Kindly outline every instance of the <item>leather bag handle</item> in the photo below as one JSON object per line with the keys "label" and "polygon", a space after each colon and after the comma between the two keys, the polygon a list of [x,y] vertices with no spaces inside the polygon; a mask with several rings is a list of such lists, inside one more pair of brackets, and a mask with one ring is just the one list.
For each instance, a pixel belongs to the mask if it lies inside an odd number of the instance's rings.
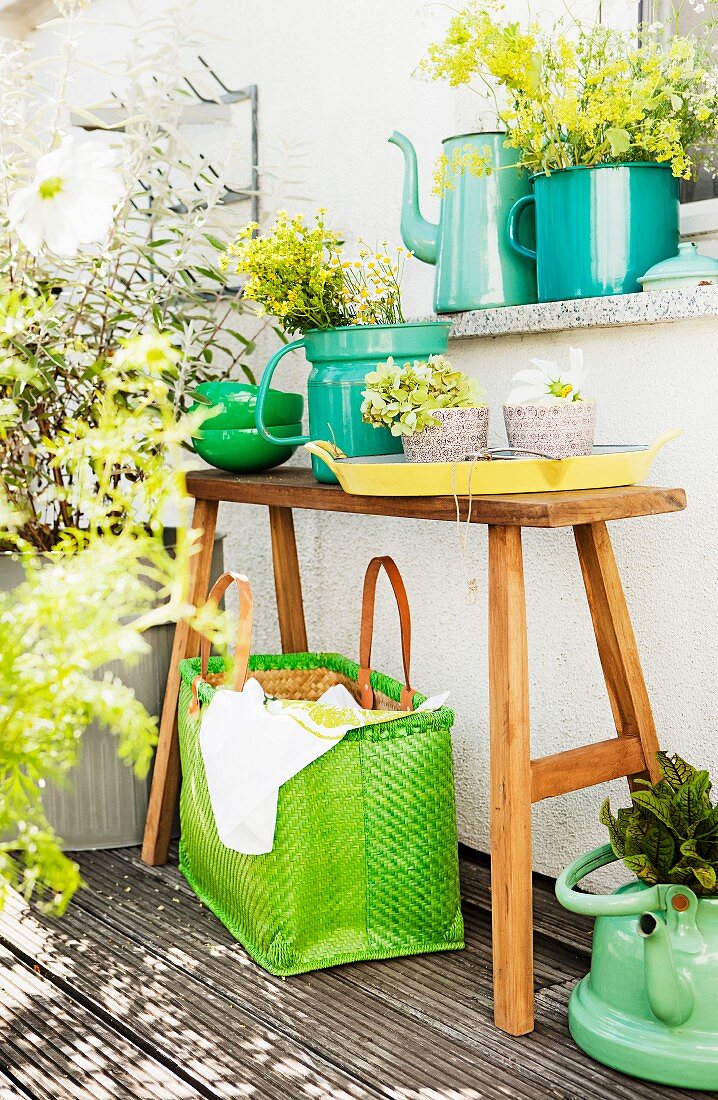
{"label": "leather bag handle", "polygon": [[402,689],[400,703],[403,710],[413,710],[413,700],[414,692],[410,685],[411,629],[410,609],[404,582],[396,564],[390,556],[373,557],[367,568],[363,587],[360,631],[358,684],[361,692],[360,704],[363,708],[370,709],[374,707],[374,692],[370,684],[371,666],[371,656],[374,622],[376,587],[379,574],[383,567],[392,586],[399,613],[401,633],[402,656],[405,685]]}
{"label": "leather bag handle", "polygon": [[[247,678],[248,666],[251,645],[253,625],[253,596],[250,582],[245,575],[232,572],[226,572],[218,578],[208,595],[206,603],[217,606],[221,598],[232,584],[236,584],[239,594],[239,614],[234,662],[233,690],[241,691]],[[189,713],[196,714],[199,708],[197,689],[199,682],[207,678],[210,650],[210,639],[202,637],[200,645],[200,674],[192,681],[193,698]]]}

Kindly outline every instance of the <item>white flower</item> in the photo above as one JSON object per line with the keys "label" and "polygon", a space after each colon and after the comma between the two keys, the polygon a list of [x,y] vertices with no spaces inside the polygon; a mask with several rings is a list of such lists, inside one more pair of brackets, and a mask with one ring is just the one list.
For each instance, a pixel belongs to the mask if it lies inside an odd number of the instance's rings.
{"label": "white flower", "polygon": [[80,246],[102,241],[110,228],[115,206],[123,194],[122,178],[116,168],[117,154],[102,142],[89,140],[76,143],[73,137],[65,136],[58,147],[37,160],[35,177],[31,184],[15,192],[10,199],[8,210],[9,224],[32,255],[39,255],[44,247],[60,258],[74,258]]}
{"label": "white flower", "polygon": [[512,379],[512,389],[508,399],[508,404],[522,404],[529,403],[545,405],[571,401],[582,400],[581,388],[587,373],[583,366],[583,352],[579,349],[571,348],[569,354],[570,364],[568,369],[562,371],[558,365],[550,361],[534,358],[530,360],[536,369],[517,372]]}

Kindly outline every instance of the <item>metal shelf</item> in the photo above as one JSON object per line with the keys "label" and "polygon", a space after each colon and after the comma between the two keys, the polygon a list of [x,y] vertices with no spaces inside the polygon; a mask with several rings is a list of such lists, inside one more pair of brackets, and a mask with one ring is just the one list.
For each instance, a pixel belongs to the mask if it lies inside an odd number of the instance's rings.
{"label": "metal shelf", "polygon": [[[229,88],[201,55],[197,59],[219,90],[216,95],[205,96],[187,76],[182,78],[194,99],[180,113],[180,125],[212,125],[227,124],[232,118],[231,105],[247,102],[250,106],[251,177],[247,185],[226,187],[220,199],[221,205],[227,206],[246,201],[251,203],[253,221],[259,221],[258,114],[258,89],[256,84],[236,89]],[[90,131],[102,130],[122,133],[131,114],[119,98],[117,107],[73,110],[71,114],[71,125]],[[179,201],[170,208],[177,213],[187,213],[191,207]],[[208,159],[204,158],[206,170],[219,179],[219,174]],[[200,201],[195,208],[201,208],[204,204]]]}

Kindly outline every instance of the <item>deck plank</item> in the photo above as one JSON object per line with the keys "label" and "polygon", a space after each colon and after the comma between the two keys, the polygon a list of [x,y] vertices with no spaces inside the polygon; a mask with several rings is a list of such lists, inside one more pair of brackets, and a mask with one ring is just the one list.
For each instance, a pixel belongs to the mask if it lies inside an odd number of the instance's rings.
{"label": "deck plank", "polygon": [[[256,997],[257,975],[265,985],[309,989],[315,1003],[350,1002],[344,1011],[348,1024],[357,1012],[380,1018],[390,1036],[403,1025],[422,1046],[431,1045],[431,1052],[423,1051],[422,1077],[424,1084],[442,1089],[448,1085],[447,1056],[461,1054],[468,1064],[462,1086],[476,1086],[482,1096],[506,1096],[506,1086],[516,1098],[544,1095],[547,1064],[564,1065],[551,1095],[567,1098],[593,1097],[610,1072],[576,1052],[568,1036],[564,1018],[556,1028],[549,1018],[539,1020],[539,1032],[519,1045],[494,1029],[491,1018],[489,913],[470,904],[465,907],[468,951],[440,954],[344,967],[282,982],[254,968],[231,977],[223,967],[210,979],[221,987],[248,977],[250,982],[242,987],[242,999]],[[89,855],[83,864],[83,874],[92,883],[94,900],[99,885],[115,903],[122,894],[123,924],[132,923],[149,909],[149,898],[135,892],[144,887],[134,879],[139,867],[134,852],[121,852],[108,877],[108,861]],[[588,964],[585,954],[540,935],[537,939],[537,985],[544,988],[584,974]],[[183,928],[185,912],[194,924],[191,907],[199,905],[175,866],[153,868],[154,892],[168,885],[178,900],[174,902]],[[342,1050],[342,1062],[366,1076],[372,1067],[356,1066],[357,1048],[371,1042],[371,1033],[361,1031],[361,1020],[354,1030],[354,1045]],[[616,1097],[653,1099],[654,1091],[613,1073]],[[238,948],[210,913],[202,909],[202,920],[236,952]],[[555,906],[557,920],[561,911],[552,892],[539,890],[543,905]],[[404,1058],[422,1057],[410,1044],[401,1050]],[[583,1080],[577,1084],[575,1069],[577,1059],[582,1060]],[[133,883],[129,893],[122,888],[125,882]],[[546,1057],[536,1047],[536,1035]],[[398,1087],[413,1087],[403,1079]],[[466,860],[461,862],[466,882]],[[190,950],[187,940],[183,939],[184,950]],[[95,872],[88,864],[99,864]]]}
{"label": "deck plank", "polygon": [[198,1100],[200,1093],[186,1086],[174,1072],[166,1070],[155,1060],[136,1048],[7,950],[0,945],[0,1057],[2,1066],[27,1093],[38,1100],[117,1100],[140,1096],[147,1100]]}
{"label": "deck plank", "polygon": [[[0,1013],[0,1100],[6,1071],[11,1089],[6,1100],[125,1100],[175,1100],[179,1098],[297,1100],[302,1097],[332,1100],[560,1100],[675,1100],[702,1094],[654,1087],[619,1075],[583,1056],[569,1039],[565,1006],[574,980],[587,969],[591,924],[562,913],[546,881],[536,882],[537,1030],[517,1040],[497,1031],[491,1022],[489,885],[486,861],[462,859],[462,886],[467,933],[467,950],[341,967],[284,980],[270,976],[253,964],[213,915],[195,898],[175,865],[148,869],[133,850],[83,854],[78,857],[86,884],[60,922],[41,917],[15,897],[0,917],[0,939],[13,950],[0,947],[0,968],[13,996]],[[77,1058],[86,1075],[75,1084],[71,1076]]]}

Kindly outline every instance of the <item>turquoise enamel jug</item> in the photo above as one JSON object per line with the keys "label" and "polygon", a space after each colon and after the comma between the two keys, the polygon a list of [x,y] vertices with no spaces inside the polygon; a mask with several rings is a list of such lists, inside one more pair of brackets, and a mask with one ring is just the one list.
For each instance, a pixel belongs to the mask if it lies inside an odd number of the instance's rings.
{"label": "turquoise enamel jug", "polygon": [[[269,442],[285,446],[298,446],[313,440],[331,441],[348,457],[402,453],[401,440],[391,434],[388,428],[376,428],[362,420],[361,409],[366,374],[391,356],[397,364],[426,359],[431,355],[446,353],[450,326],[448,322],[419,322],[395,325],[371,324],[310,331],[302,338],[282,347],[267,364],[260,383],[255,411],[255,420],[258,431]],[[276,439],[266,422],[265,407],[275,369],[284,356],[301,348],[312,366],[308,381],[309,435]],[[316,481],[336,484],[337,478],[322,461],[313,456],[312,467]]]}
{"label": "turquoise enamel jug", "polygon": [[515,201],[530,194],[530,177],[516,168],[517,150],[505,148],[505,134],[497,132],[459,135],[444,140],[444,152],[449,163],[455,151],[476,151],[481,155],[488,149],[492,170],[489,174],[476,177],[467,169],[462,172],[448,171],[449,186],[442,198],[439,224],[432,224],[421,216],[418,199],[417,161],[414,147],[407,137],[395,131],[388,141],[401,148],[405,161],[401,230],[403,242],[420,260],[435,265],[434,310],[443,313],[536,302],[535,266],[527,257],[514,251],[505,237],[506,218]]}
{"label": "turquoise enamel jug", "polygon": [[[539,301],[556,301],[641,291],[639,280],[654,264],[677,254],[679,235],[679,185],[668,166],[649,163],[568,168],[532,177],[533,193],[519,199],[508,214],[507,237],[515,253],[536,264]],[[535,249],[526,240],[521,222],[524,212],[535,213]]]}
{"label": "turquoise enamel jug", "polygon": [[574,1041],[593,1058],[632,1076],[666,1085],[718,1091],[718,898],[699,898],[687,885],[658,885],[649,888],[636,880],[609,896],[575,892],[574,887],[588,874],[616,860],[609,844],[583,856],[563,872],[556,884],[556,895],[563,906],[574,912],[596,916],[590,973],[574,988],[569,1004],[569,1027]]}

